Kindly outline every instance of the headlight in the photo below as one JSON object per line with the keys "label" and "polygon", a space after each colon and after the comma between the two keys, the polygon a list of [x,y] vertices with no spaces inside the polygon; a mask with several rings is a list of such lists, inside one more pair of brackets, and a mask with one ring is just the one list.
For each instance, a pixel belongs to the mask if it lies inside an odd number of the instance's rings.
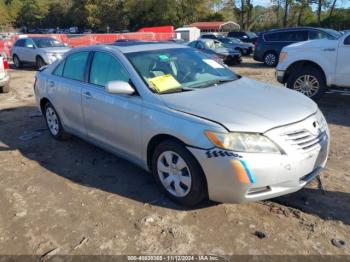
{"label": "headlight", "polygon": [[62,58],[61,54],[53,53],[48,53],[48,56],[51,58],[57,59],[61,59]]}
{"label": "headlight", "polygon": [[279,58],[279,63],[281,63],[285,61],[288,57],[288,53],[286,52],[281,52]]}
{"label": "headlight", "polygon": [[259,153],[281,153],[281,150],[268,138],[260,134],[254,133],[220,133],[208,131],[204,131],[209,140],[217,147],[238,152]]}

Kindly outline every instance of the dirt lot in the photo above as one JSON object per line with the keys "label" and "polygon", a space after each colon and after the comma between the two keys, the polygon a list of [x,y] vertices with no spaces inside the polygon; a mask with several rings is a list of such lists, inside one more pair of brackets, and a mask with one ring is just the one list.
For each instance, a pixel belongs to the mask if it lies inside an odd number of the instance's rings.
{"label": "dirt lot", "polygon": [[[331,126],[331,151],[327,168],[321,175],[326,194],[317,189],[317,183],[313,183],[299,192],[273,200],[240,205],[209,203],[195,209],[185,209],[171,202],[160,193],[150,175],[132,164],[97,148],[77,138],[64,142],[57,142],[50,137],[43,120],[37,113],[32,89],[35,71],[27,69],[23,70],[10,70],[12,93],[0,95],[0,254],[137,254],[216,254],[220,255],[239,254],[350,254],[350,95],[327,95],[319,104]],[[243,64],[233,69],[241,74],[277,85],[274,79],[274,71],[246,58]],[[255,231],[264,231],[268,237],[261,239],[255,236]],[[337,247],[331,241],[345,240],[344,246]]]}

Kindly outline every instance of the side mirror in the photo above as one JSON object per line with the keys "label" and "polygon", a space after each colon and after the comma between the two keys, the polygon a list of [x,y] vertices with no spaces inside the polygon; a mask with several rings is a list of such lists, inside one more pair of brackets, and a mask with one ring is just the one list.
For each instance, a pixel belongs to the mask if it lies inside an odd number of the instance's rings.
{"label": "side mirror", "polygon": [[131,95],[135,93],[135,91],[133,87],[127,82],[123,81],[109,81],[106,86],[106,90],[108,93],[115,94],[124,94]]}

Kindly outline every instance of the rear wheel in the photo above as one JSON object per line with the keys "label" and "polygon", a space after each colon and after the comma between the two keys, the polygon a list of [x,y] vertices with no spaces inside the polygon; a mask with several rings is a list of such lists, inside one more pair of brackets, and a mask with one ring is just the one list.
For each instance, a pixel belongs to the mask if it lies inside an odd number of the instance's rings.
{"label": "rear wheel", "polygon": [[14,55],[13,57],[13,61],[15,68],[16,68],[18,69],[23,67],[23,64],[20,60],[17,55]]}
{"label": "rear wheel", "polygon": [[278,55],[274,52],[267,52],[264,57],[264,64],[268,66],[273,67],[277,65],[278,61]]}
{"label": "rear wheel", "polygon": [[294,90],[302,93],[312,99],[317,100],[325,94],[327,87],[326,80],[322,71],[317,68],[308,66],[308,67],[299,70],[295,72],[288,78],[287,83],[287,87]]}
{"label": "rear wheel", "polygon": [[44,115],[46,122],[48,128],[50,133],[55,139],[60,140],[64,140],[70,137],[70,135],[64,131],[60,118],[58,115],[56,111],[50,102],[47,102],[44,107]]}
{"label": "rear wheel", "polygon": [[188,206],[196,205],[203,201],[207,196],[206,184],[204,175],[200,166],[191,153],[181,144],[170,139],[159,144],[154,151],[152,159],[152,171],[158,184],[159,184],[168,197],[177,202],[183,205]]}

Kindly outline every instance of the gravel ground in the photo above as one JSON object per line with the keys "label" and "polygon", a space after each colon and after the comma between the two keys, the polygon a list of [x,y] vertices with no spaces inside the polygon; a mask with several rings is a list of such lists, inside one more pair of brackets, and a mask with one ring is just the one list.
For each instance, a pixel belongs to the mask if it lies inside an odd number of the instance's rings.
{"label": "gravel ground", "polygon": [[[50,137],[42,118],[38,115],[33,96],[33,84],[35,71],[28,68],[23,70],[10,70],[12,91],[8,94],[0,94],[0,254],[34,254],[38,255],[69,254],[214,254],[219,255],[242,254],[327,254],[350,255],[350,96],[335,94],[327,95],[319,104],[330,125],[331,135],[331,147],[328,165],[322,174],[324,193],[313,183],[296,193],[280,198],[248,204],[221,204],[208,202],[194,209],[186,209],[173,203],[161,194],[150,175],[132,164],[76,138],[63,142],[57,142]],[[264,67],[250,58],[245,58],[242,65],[234,67],[235,71],[243,75],[276,85],[273,69]]]}

